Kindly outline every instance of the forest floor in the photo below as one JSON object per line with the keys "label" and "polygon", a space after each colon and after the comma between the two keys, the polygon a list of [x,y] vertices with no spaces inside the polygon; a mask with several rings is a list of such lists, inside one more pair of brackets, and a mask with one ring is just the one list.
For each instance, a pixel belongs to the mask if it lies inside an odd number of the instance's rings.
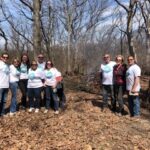
{"label": "forest floor", "polygon": [[[54,114],[53,110],[50,110],[47,114],[43,114],[44,108],[41,109],[39,113],[28,113],[28,111],[22,110],[18,111],[15,116],[10,117],[9,115],[0,118],[0,150],[67,150],[150,150],[150,111],[143,108],[141,110],[141,118],[139,119],[131,118],[128,112],[127,104],[125,105],[126,115],[120,117],[113,113],[109,109],[105,112],[101,112],[102,97],[99,93],[98,85],[91,86],[85,85],[81,81],[79,77],[73,77],[65,79],[66,94],[67,100],[67,107],[65,110],[61,111],[59,115]],[[148,85],[148,81],[144,78],[142,84],[143,89],[146,89]],[[9,95],[7,107],[10,102],[10,93]],[[90,92],[90,88],[94,88],[92,92]],[[18,94],[18,99],[20,98],[20,94]],[[89,88],[83,88],[87,86]]]}

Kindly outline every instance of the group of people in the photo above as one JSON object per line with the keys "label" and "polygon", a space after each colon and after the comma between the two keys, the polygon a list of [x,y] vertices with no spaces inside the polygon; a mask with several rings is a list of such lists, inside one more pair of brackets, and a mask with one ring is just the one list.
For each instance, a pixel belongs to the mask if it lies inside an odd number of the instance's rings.
{"label": "group of people", "polygon": [[3,53],[0,58],[0,116],[6,115],[5,114],[5,106],[7,99],[8,91],[10,88],[11,94],[10,113],[10,116],[12,116],[16,113],[18,100],[17,99],[17,93],[18,87],[20,90],[22,95],[21,100],[21,108],[25,109],[28,107],[27,100],[28,97],[29,107],[28,111],[38,113],[40,109],[41,105],[45,107],[44,113],[47,113],[51,106],[53,107],[54,111],[55,114],[59,114],[59,107],[63,108],[65,106],[66,100],[66,99],[63,88],[63,79],[61,73],[54,67],[53,62],[49,60],[45,62],[43,54],[39,54],[37,60],[38,61],[34,60],[30,63],[28,55],[26,53],[22,54],[21,59],[20,61],[18,58],[14,58],[12,63],[8,66],[9,54],[7,53]]}
{"label": "group of people", "polygon": [[[123,96],[125,92],[127,92],[128,98],[129,110],[132,117],[139,117],[140,113],[140,101],[139,97],[140,87],[140,81],[141,71],[140,67],[136,64],[135,58],[133,56],[129,56],[127,59],[128,64],[127,66],[124,62],[124,57],[121,55],[116,56],[116,60],[112,62],[109,54],[105,54],[103,57],[103,62],[100,67],[100,75],[102,88],[103,100],[103,110],[107,110],[105,109],[108,108],[108,94],[110,94],[111,98],[111,110],[116,113],[120,116],[125,114],[124,105],[124,100]],[[118,102],[118,111],[116,105]]]}
{"label": "group of people", "polygon": [[[47,113],[50,108],[53,104],[55,114],[59,114],[59,107],[64,107],[66,102],[66,98],[63,89],[62,76],[60,72],[54,67],[53,62],[49,60],[45,62],[43,54],[39,54],[37,61],[33,60],[30,64],[28,54],[22,54],[20,61],[16,57],[13,61],[10,66],[8,63],[9,57],[8,53],[3,53],[0,59],[0,116],[5,115],[5,106],[9,88],[11,92],[10,116],[14,115],[17,110],[17,91],[19,87],[22,94],[21,101],[21,107],[25,109],[27,108],[27,97],[29,102],[29,107],[28,111],[38,113],[41,105],[45,105],[45,109],[44,113]],[[140,83],[141,69],[136,63],[135,58],[132,56],[127,57],[128,65],[125,64],[123,56],[121,55],[116,56],[116,60],[112,62],[109,54],[105,54],[103,58],[103,62],[100,67],[100,75],[102,88],[103,98],[103,110],[108,108],[108,97],[110,93],[111,99],[111,108],[113,112],[116,112],[120,115],[124,115],[124,101],[123,96],[126,90],[128,94],[129,109],[131,116],[135,117],[140,115],[140,98],[139,100]],[[117,112],[117,103],[119,107]]]}

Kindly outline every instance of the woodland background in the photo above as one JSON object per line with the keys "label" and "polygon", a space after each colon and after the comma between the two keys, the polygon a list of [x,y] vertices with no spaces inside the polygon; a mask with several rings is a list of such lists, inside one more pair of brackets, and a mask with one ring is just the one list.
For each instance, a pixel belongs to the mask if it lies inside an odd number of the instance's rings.
{"label": "woodland background", "polygon": [[99,70],[99,66],[102,61],[102,57],[104,53],[110,53],[113,60],[117,54],[122,54],[125,58],[129,55],[135,55],[138,63],[142,69],[142,73],[150,73],[149,65],[150,61],[150,0],[0,0],[0,47],[1,51],[8,51],[12,56],[11,58],[15,57],[14,53],[19,57],[22,52],[28,52],[31,58],[35,58],[41,51],[48,58],[52,60],[58,69],[59,68],[63,73],[72,74],[88,74]]}
{"label": "woodland background", "polygon": [[[39,113],[28,113],[28,109],[24,110],[20,109],[13,117],[9,117],[9,109],[11,97],[11,93],[8,94],[7,106],[6,108],[8,113],[5,116],[0,118],[0,149],[11,150],[35,150],[39,149],[46,150],[131,150],[149,150],[150,148],[150,66],[150,0],[0,0],[0,53],[6,50],[10,55],[10,63],[14,57],[20,57],[22,52],[28,53],[31,59],[36,59],[39,53],[43,53],[47,59],[52,60],[57,68],[64,74],[64,80],[65,92],[67,100],[67,104],[65,109],[60,111],[60,115],[54,115],[54,111],[50,110],[47,114],[43,114],[44,108],[41,108]],[[102,57],[105,53],[109,53],[114,61],[116,54],[122,54],[126,59],[129,54],[135,56],[138,63],[142,69],[141,84],[142,88],[140,96],[141,100],[141,119],[130,118],[127,100],[127,95],[124,95],[125,107],[126,115],[120,117],[113,113],[108,108],[107,112],[101,112],[102,100],[101,90],[99,84],[99,67],[102,62]],[[17,100],[19,106],[22,92],[18,91]]]}

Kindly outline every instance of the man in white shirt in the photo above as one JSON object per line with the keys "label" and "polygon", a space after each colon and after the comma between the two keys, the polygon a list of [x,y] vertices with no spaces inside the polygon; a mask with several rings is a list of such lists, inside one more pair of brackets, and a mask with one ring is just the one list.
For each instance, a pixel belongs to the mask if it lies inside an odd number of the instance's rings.
{"label": "man in white shirt", "polygon": [[0,60],[0,116],[3,116],[5,113],[5,105],[8,92],[9,84],[9,67],[7,63],[8,61],[9,55],[7,53],[3,53]]}
{"label": "man in white shirt", "polygon": [[44,71],[46,62],[45,63],[44,56],[44,55],[40,53],[38,56],[38,62],[37,60],[38,68],[41,69],[43,71]]}
{"label": "man in white shirt", "polygon": [[116,63],[114,61],[110,61],[110,56],[109,54],[105,54],[103,58],[104,62],[105,63],[101,64],[100,69],[101,85],[102,85],[103,101],[103,109],[108,107],[108,95],[110,92],[111,100],[111,105],[113,106],[114,101],[114,97],[113,82],[113,68]]}
{"label": "man in white shirt", "polygon": [[130,113],[132,117],[139,116],[140,114],[140,101],[139,96],[140,86],[140,82],[141,70],[139,66],[135,63],[135,60],[133,56],[129,56],[128,59],[129,68],[128,69],[126,73],[126,88],[128,92],[128,97],[129,107]]}

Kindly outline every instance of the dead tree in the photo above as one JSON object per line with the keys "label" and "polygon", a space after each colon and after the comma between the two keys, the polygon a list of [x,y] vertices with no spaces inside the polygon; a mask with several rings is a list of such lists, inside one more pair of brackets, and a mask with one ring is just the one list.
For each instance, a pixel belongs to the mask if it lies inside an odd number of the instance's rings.
{"label": "dead tree", "polygon": [[0,37],[1,37],[5,40],[5,44],[4,49],[6,51],[8,51],[8,40],[6,35],[2,28],[0,28]]}
{"label": "dead tree", "polygon": [[137,59],[136,54],[136,52],[134,47],[133,38],[133,30],[132,28],[134,15],[135,15],[137,7],[137,0],[130,0],[129,3],[128,7],[120,1],[119,0],[115,0],[115,1],[118,5],[124,9],[127,15],[126,30],[125,32],[127,37],[128,41],[129,54],[133,56]]}
{"label": "dead tree", "polygon": [[142,26],[141,25],[142,30],[143,28],[146,34],[146,45],[147,51],[146,60],[146,64],[150,64],[150,1],[146,0],[144,1],[139,1],[139,4],[141,12],[144,22]]}

